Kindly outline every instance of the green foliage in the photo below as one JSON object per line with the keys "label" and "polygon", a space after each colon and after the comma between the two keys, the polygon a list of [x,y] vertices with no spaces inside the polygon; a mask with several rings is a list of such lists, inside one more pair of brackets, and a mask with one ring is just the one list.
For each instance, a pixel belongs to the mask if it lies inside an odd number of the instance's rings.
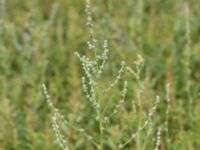
{"label": "green foliage", "polygon": [[[104,149],[118,149],[118,145],[127,141],[137,129],[138,125],[146,120],[148,112],[154,104],[156,95],[160,96],[160,103],[153,119],[153,134],[147,137],[148,129],[140,133],[140,142],[144,142],[148,149],[154,149],[156,142],[158,127],[161,127],[161,144],[160,149],[173,150],[197,150],[200,146],[200,115],[199,101],[200,87],[199,83],[200,79],[200,46],[199,37],[200,27],[199,20],[200,16],[199,9],[199,3],[195,0],[185,1],[175,0],[128,0],[124,1],[118,0],[91,0],[93,13],[95,35],[99,42],[98,47],[103,44],[103,40],[107,39],[109,48],[109,59],[103,74],[104,82],[100,83],[105,86],[114,80],[120,66],[121,61],[125,60],[127,65],[134,70],[137,54],[142,55],[145,60],[143,68],[140,72],[141,77],[140,81],[127,69],[121,79],[128,81],[126,101],[119,114],[111,119],[109,127],[105,126],[104,137],[111,137],[103,142]],[[0,150],[60,150],[55,141],[50,122],[51,114],[48,108],[41,90],[42,83],[46,84],[54,104],[67,119],[70,123],[74,124],[79,128],[83,127],[90,135],[94,136],[100,131],[95,119],[95,113],[86,100],[81,87],[81,78],[84,74],[74,53],[76,50],[87,56],[92,56],[91,52],[87,49],[88,33],[86,24],[85,1],[75,0],[11,0],[1,0],[0,5]],[[89,149],[96,149],[88,139],[80,133],[69,128],[66,132],[69,148],[78,150]],[[102,104],[111,112],[119,101],[120,93],[123,88],[123,80],[113,89],[112,94],[107,94]],[[170,100],[168,116],[166,114],[168,108],[166,86],[168,82],[170,86]],[[131,141],[123,149],[137,149],[137,142]],[[139,90],[141,105],[138,105],[137,96]],[[166,117],[168,122],[168,133],[165,129]],[[138,111],[133,114],[133,107]],[[190,26],[187,31],[187,22]],[[132,102],[136,102],[133,106]]]}

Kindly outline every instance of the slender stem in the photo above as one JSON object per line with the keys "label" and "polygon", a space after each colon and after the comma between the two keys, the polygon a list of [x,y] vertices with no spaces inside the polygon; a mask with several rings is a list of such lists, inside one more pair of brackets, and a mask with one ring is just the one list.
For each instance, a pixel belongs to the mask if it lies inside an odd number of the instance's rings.
{"label": "slender stem", "polygon": [[98,95],[98,101],[100,108],[98,110],[99,124],[100,137],[99,140],[100,140],[99,143],[100,143],[99,150],[103,150],[103,129],[104,129],[103,125],[103,121],[102,106],[102,97],[101,93],[98,93],[97,97]]}
{"label": "slender stem", "polygon": [[[142,109],[141,98],[141,94],[143,89],[142,88],[142,84],[143,84],[140,77],[141,68],[140,67],[142,66],[137,66],[137,83],[138,85],[137,96],[139,108],[139,112],[137,113],[139,113],[138,128],[142,127],[141,126],[141,124],[142,118],[141,120],[142,114]],[[140,130],[138,130],[137,141],[137,150],[140,150],[141,148],[141,141],[140,143],[141,138],[140,134]]]}
{"label": "slender stem", "polygon": [[[139,117],[138,124],[138,128],[140,128],[141,124],[141,115],[142,117],[141,112],[141,108],[142,110],[141,105],[141,90],[139,87],[139,90],[137,94],[138,99],[139,111]],[[137,150],[140,150],[141,146],[140,139],[140,131],[138,132],[137,141]],[[140,78],[138,81],[140,85]]]}
{"label": "slender stem", "polygon": [[100,150],[103,150],[103,126],[102,119],[100,119]]}

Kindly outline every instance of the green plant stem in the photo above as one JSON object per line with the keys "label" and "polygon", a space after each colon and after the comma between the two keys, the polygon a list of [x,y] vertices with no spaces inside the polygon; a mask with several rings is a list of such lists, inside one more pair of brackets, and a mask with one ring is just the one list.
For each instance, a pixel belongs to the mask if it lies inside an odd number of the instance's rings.
{"label": "green plant stem", "polygon": [[[138,128],[140,128],[141,124],[141,115],[142,117],[141,112],[141,108],[142,110],[141,103],[141,90],[140,88],[137,94],[138,98],[139,112],[139,117],[140,115],[138,122]],[[141,146],[140,139],[140,132],[139,130],[137,137],[137,150],[140,150]],[[139,83],[141,82],[139,81],[138,81]]]}
{"label": "green plant stem", "polygon": [[101,111],[102,109],[102,98],[101,100],[102,97],[99,93],[98,95],[98,101],[100,108],[99,108],[97,113],[98,113],[99,120],[99,124],[100,138],[99,137],[100,142],[98,143],[100,143],[99,150],[103,150],[103,119],[102,121],[103,117],[102,115],[103,115]]}
{"label": "green plant stem", "polygon": [[103,126],[102,119],[100,119],[100,125],[99,123],[100,131],[100,150],[103,150]]}
{"label": "green plant stem", "polygon": [[[143,89],[142,90],[142,86],[143,82],[142,84],[140,77],[140,70],[141,72],[140,68],[141,70],[140,66],[138,66],[137,71],[137,77],[138,75],[137,82],[138,85],[137,96],[139,108],[139,112],[137,113],[139,113],[138,128],[142,127],[141,126],[141,124],[142,118],[141,120],[142,112],[141,98],[141,94]],[[138,129],[137,142],[137,150],[141,150],[141,144],[140,139],[141,141],[140,132]]]}

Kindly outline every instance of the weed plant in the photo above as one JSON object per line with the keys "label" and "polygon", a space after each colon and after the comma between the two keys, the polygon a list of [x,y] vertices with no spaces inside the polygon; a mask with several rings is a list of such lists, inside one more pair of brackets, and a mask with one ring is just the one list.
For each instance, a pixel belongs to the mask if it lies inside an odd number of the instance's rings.
{"label": "weed plant", "polygon": [[85,8],[85,1],[75,0],[43,0],[11,0],[0,0],[0,150],[58,150],[62,149],[89,150],[97,149],[110,150],[160,149],[165,150],[198,150],[200,146],[200,118],[199,113],[200,73],[199,69],[200,63],[199,20],[200,16],[199,9],[199,2],[195,0],[181,0],[171,1],[153,0],[149,1],[145,0],[102,0],[86,1],[86,12]]}

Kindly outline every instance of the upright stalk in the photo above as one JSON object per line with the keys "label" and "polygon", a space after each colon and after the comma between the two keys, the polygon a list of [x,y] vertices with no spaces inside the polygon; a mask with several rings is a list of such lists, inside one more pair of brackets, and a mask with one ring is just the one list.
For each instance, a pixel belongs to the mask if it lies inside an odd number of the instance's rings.
{"label": "upright stalk", "polygon": [[[137,77],[136,76],[137,80],[138,88],[137,86],[138,90],[137,91],[137,95],[139,110],[138,114],[139,113],[138,128],[142,127],[141,126],[141,123],[142,119],[141,121],[142,112],[141,114],[142,109],[141,100],[141,95],[143,88],[142,90],[143,86],[142,88],[143,84],[142,86],[143,83],[141,82],[140,75],[142,64],[138,63],[137,65],[136,63],[137,71],[136,69],[137,73],[136,71]],[[137,131],[139,131],[137,137],[137,150],[140,150],[141,148],[141,144],[140,140],[141,138],[140,134],[140,130]]]}
{"label": "upright stalk", "polygon": [[98,114],[99,128],[100,134],[99,141],[100,145],[99,146],[99,150],[103,150],[103,120],[102,122],[103,118],[101,111],[102,107],[102,98],[101,100],[102,96],[100,95],[98,95],[98,102],[100,107],[99,108],[97,112]]}

